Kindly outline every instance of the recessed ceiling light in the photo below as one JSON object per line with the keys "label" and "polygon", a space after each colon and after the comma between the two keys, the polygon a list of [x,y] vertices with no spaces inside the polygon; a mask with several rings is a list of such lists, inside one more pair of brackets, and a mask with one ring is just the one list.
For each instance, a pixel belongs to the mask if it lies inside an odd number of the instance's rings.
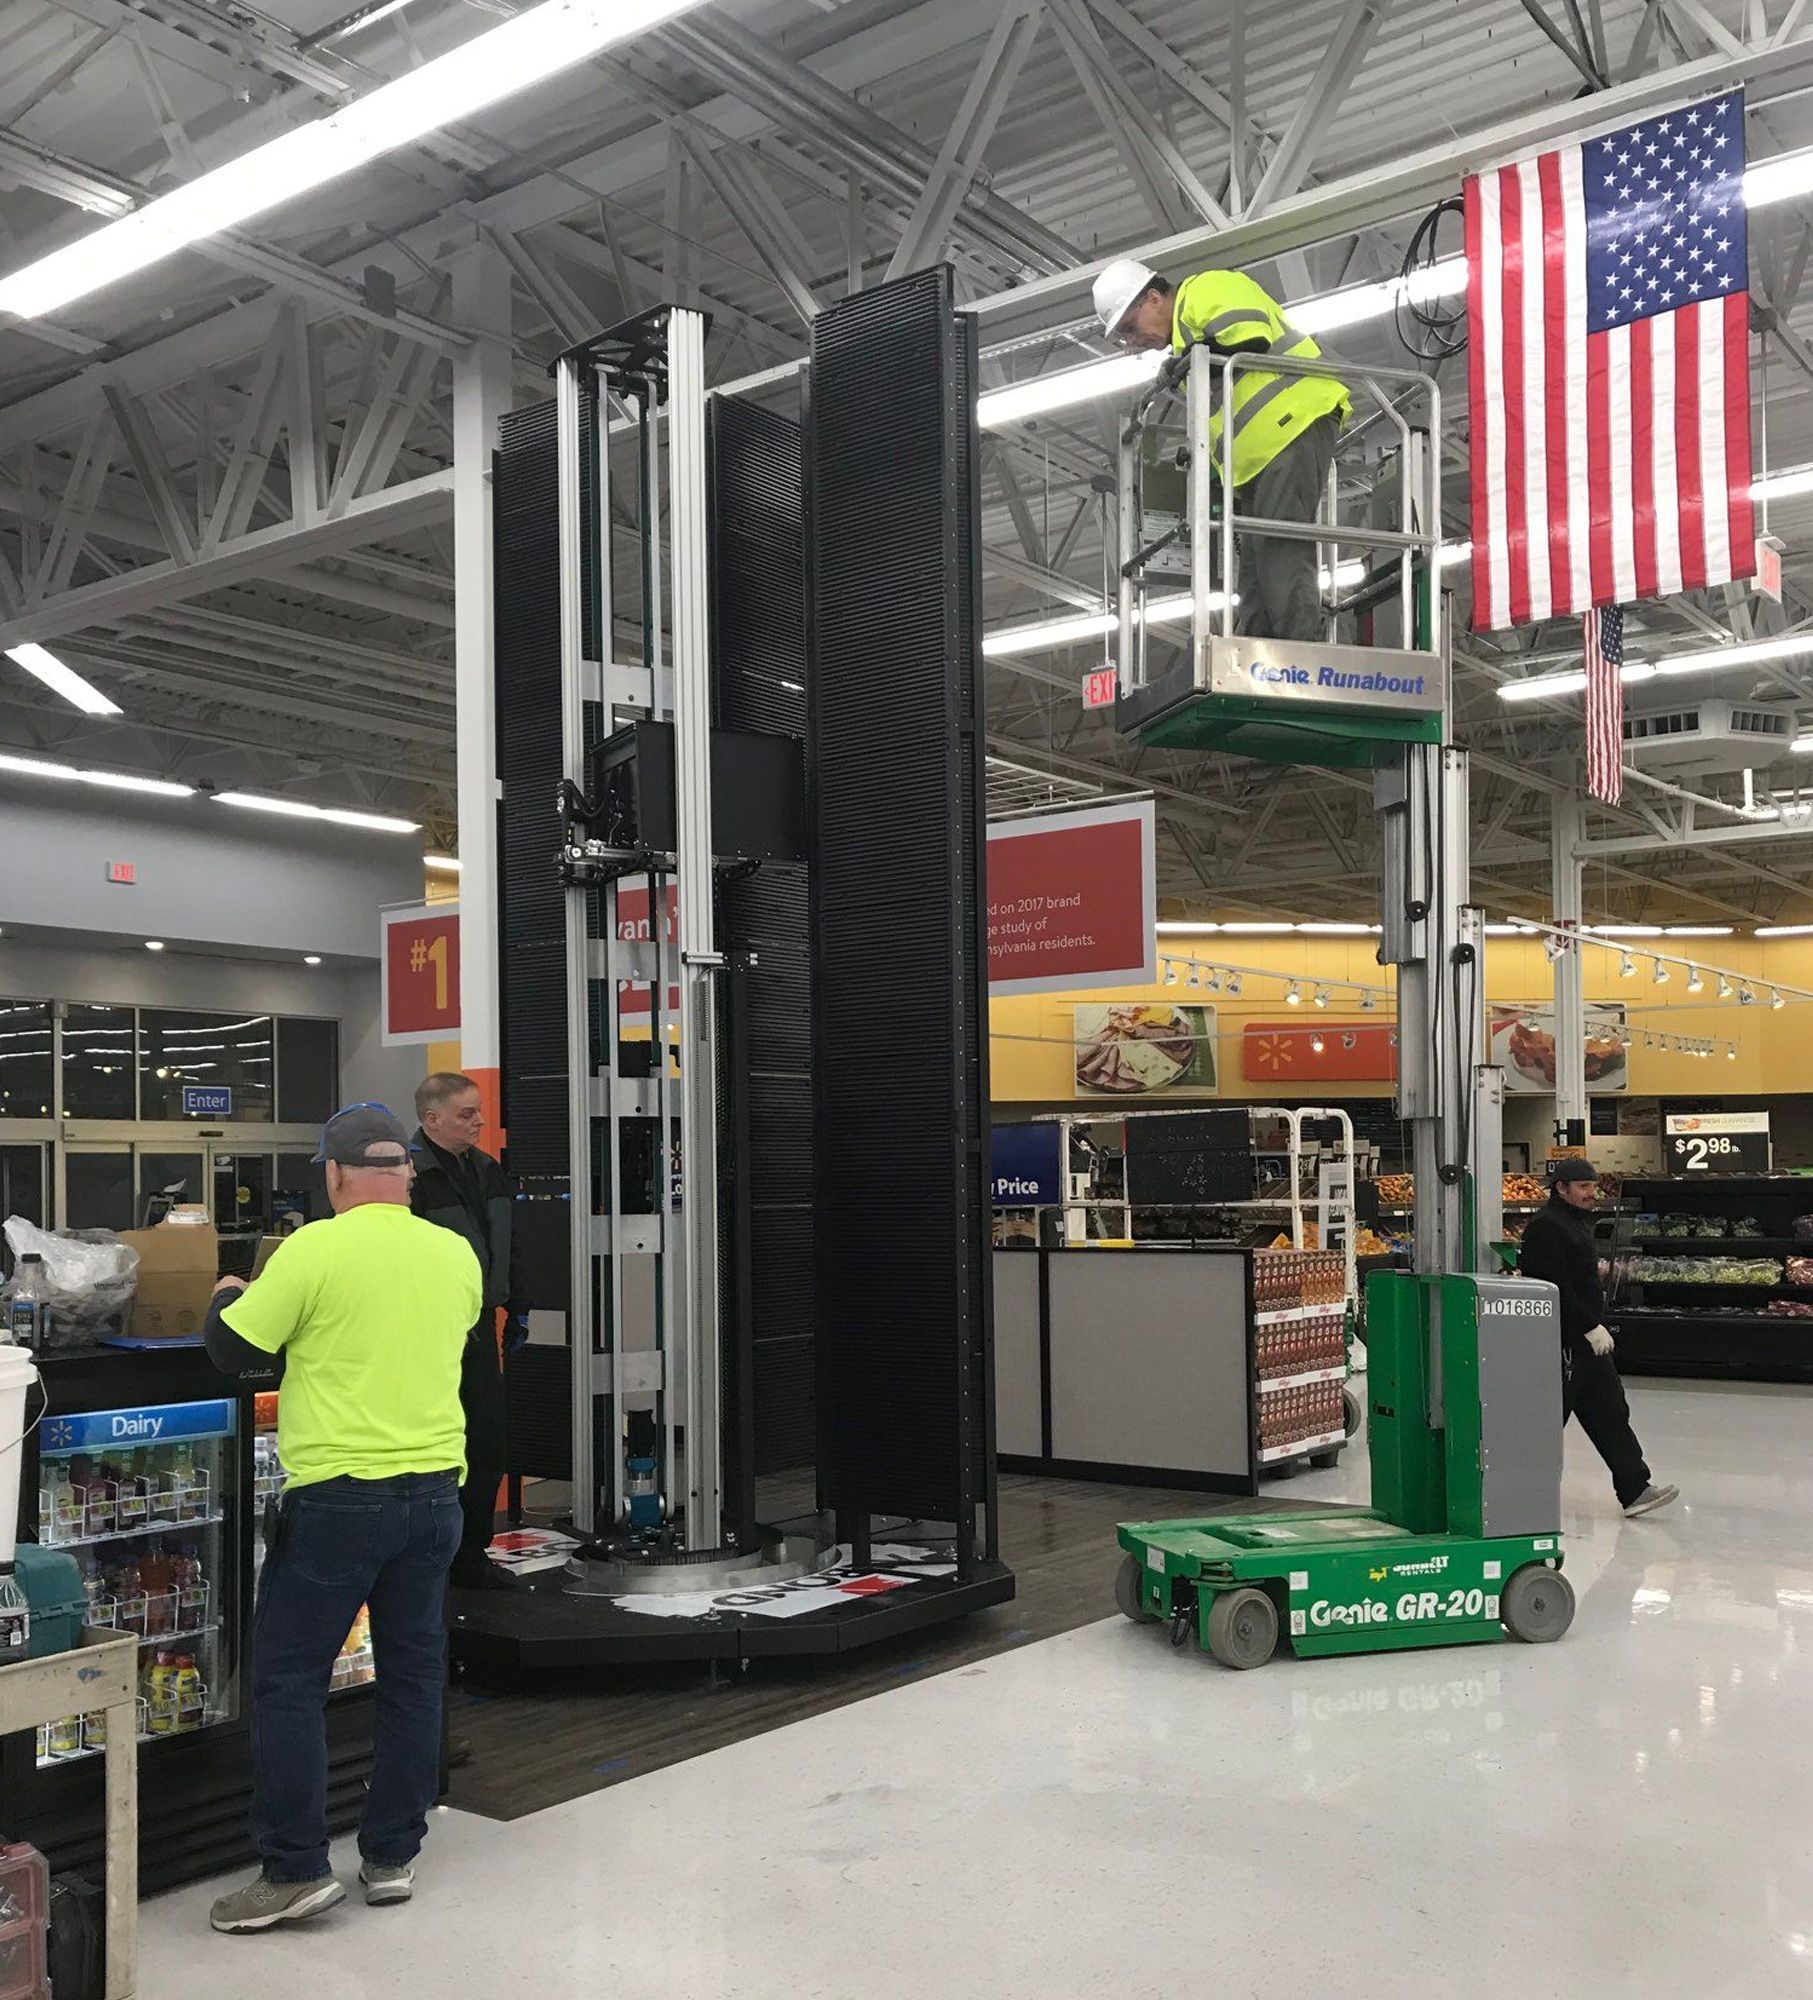
{"label": "recessed ceiling light", "polygon": [[313,954],[309,954],[304,956],[303,962],[309,966],[316,966],[320,965],[322,961],[320,955]]}
{"label": "recessed ceiling light", "polygon": [[154,952],[161,952],[166,948],[162,940],[145,940],[145,949]]}

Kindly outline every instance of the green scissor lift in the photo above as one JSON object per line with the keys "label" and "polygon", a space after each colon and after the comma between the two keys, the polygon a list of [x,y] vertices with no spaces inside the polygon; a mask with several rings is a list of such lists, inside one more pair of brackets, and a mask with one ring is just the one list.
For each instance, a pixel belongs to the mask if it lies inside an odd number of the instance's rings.
{"label": "green scissor lift", "polygon": [[1553,1288],[1530,1280],[1375,1272],[1368,1280],[1369,1440],[1374,1506],[1121,1525],[1117,1602],[1130,1619],[1168,1621],[1180,1642],[1192,1629],[1202,1647],[1228,1667],[1256,1667],[1271,1657],[1281,1636],[1299,1656],[1495,1641],[1507,1634],[1533,1643],[1558,1639],[1571,1623],[1575,1599],[1561,1568],[1559,1517],[1561,1386]]}
{"label": "green scissor lift", "polygon": [[[1485,1061],[1482,916],[1469,899],[1467,756],[1447,742],[1449,643],[1435,603],[1434,561],[1441,528],[1439,403],[1427,378],[1338,364],[1341,377],[1399,431],[1400,530],[1323,527],[1327,542],[1392,549],[1404,651],[1240,637],[1233,633],[1231,475],[1212,461],[1209,418],[1219,396],[1226,417],[1238,368],[1334,373],[1331,362],[1219,356],[1200,346],[1188,356],[1183,501],[1194,603],[1190,651],[1148,685],[1139,607],[1153,560],[1185,535],[1143,536],[1140,501],[1146,436],[1180,379],[1168,369],[1122,433],[1119,475],[1122,568],[1117,727],[1147,746],[1211,748],[1279,763],[1373,769],[1382,851],[1381,962],[1398,970],[1399,1113],[1411,1127],[1417,1200],[1415,1272],[1375,1271],[1366,1281],[1371,1506],[1121,1525],[1117,1601],[1128,1618],[1166,1622],[1232,1668],[1261,1665],[1283,1639],[1300,1656],[1562,1636],[1574,1615],[1560,1547],[1561,1353],[1554,1287],[1505,1274],[1481,1248],[1498,1235],[1502,1074]],[[1392,399],[1407,381],[1430,409],[1426,435],[1415,434]],[[1247,534],[1303,535],[1302,524],[1246,518]],[[1221,520],[1210,509],[1214,484],[1222,485]]]}

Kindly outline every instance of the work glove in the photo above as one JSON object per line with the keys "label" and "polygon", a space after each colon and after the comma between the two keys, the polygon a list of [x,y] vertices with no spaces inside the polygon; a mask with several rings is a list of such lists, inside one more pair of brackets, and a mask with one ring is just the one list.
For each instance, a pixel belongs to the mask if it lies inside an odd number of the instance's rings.
{"label": "work glove", "polygon": [[524,1312],[510,1316],[507,1320],[504,1337],[504,1352],[506,1357],[516,1355],[529,1341],[529,1327],[528,1314]]}
{"label": "work glove", "polygon": [[1609,1330],[1602,1324],[1590,1328],[1585,1335],[1586,1340],[1594,1355],[1603,1358],[1610,1355],[1614,1348],[1614,1339]]}

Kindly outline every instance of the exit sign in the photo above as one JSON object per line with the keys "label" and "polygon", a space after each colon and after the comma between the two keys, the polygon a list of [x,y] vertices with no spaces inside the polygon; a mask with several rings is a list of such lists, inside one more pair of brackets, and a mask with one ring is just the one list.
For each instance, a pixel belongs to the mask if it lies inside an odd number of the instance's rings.
{"label": "exit sign", "polygon": [[111,861],[106,864],[108,882],[112,884],[125,885],[135,885],[137,877],[136,872],[136,864],[128,861]]}
{"label": "exit sign", "polygon": [[1083,699],[1085,708],[1094,709],[1113,706],[1118,696],[1118,670],[1112,666],[1105,666],[1086,673],[1083,683]]}

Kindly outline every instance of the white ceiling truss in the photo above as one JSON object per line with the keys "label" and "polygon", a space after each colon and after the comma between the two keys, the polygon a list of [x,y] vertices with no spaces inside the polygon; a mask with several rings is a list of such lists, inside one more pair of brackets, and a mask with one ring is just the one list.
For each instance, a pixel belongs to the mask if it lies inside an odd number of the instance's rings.
{"label": "white ceiling truss", "polygon": [[[38,322],[0,324],[0,647],[42,641],[122,704],[122,717],[82,718],[0,662],[0,743],[158,775],[413,812],[443,841],[454,825],[453,369],[483,332],[455,312],[456,270],[477,245],[508,278],[507,339],[519,399],[545,394],[550,356],[588,331],[665,297],[708,308],[715,380],[777,373],[766,393],[786,400],[812,313],[851,290],[947,258],[981,319],[991,385],[1087,358],[1087,271],[1104,257],[1147,245],[1169,271],[1238,261],[1287,298],[1396,273],[1414,224],[1472,166],[1738,78],[1749,83],[1753,155],[1813,145],[1813,7],[1796,0],[1175,0],[712,0],[654,34],[277,212]],[[357,34],[322,42],[338,0],[14,0],[0,15],[0,270],[12,268],[477,33],[509,0],[419,0]],[[1004,804],[1137,788],[1158,800],[1163,889],[1194,909],[1305,917],[1344,913],[1377,856],[1367,782],[1132,747],[1078,699],[1089,646],[990,662],[990,747]],[[1595,915],[1738,919],[1806,912],[1813,836],[1796,818],[1741,825],[1693,795],[1733,797],[1736,773],[1668,771],[1589,820],[1589,907]],[[1083,407],[987,437],[983,480],[990,622],[1100,608],[1112,411]],[[1456,719],[1474,751],[1477,892],[1504,914],[1547,912],[1550,797],[1574,781],[1580,729],[1577,703],[1502,704],[1495,689],[1539,660],[1564,664],[1578,635],[1557,627],[1459,644]],[[1813,464],[1813,200],[1752,218],[1752,282],[1771,467]],[[1779,609],[1737,591],[1640,608],[1629,644],[1752,638],[1813,618],[1813,497],[1775,505],[1770,525],[1787,543],[1788,602]],[[1717,693],[1813,707],[1801,661],[1721,680]],[[1453,464],[1465,465],[1465,361],[1440,368]],[[1341,335],[1343,353],[1403,362],[1386,321]],[[1464,535],[1464,479],[1450,477],[1451,530]]]}

